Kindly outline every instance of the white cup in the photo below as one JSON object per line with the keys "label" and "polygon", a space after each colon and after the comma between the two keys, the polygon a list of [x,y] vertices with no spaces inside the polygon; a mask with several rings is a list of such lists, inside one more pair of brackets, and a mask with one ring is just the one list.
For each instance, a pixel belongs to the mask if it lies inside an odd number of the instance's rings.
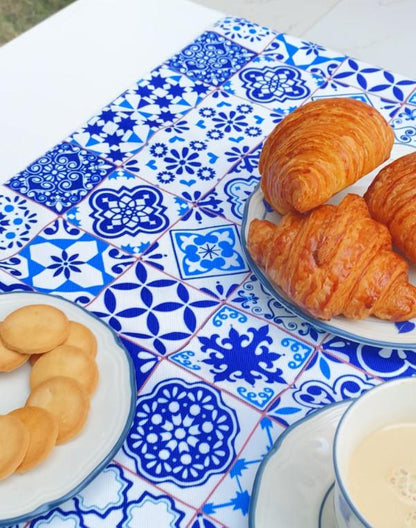
{"label": "white cup", "polygon": [[334,506],[336,520],[338,528],[371,528],[370,524],[365,519],[354,503],[348,490],[347,479],[347,472],[351,455],[359,443],[369,434],[385,426],[403,423],[416,423],[416,377],[408,377],[386,382],[371,389],[356,400],[347,410],[339,422],[335,435],[334,441],[333,458],[335,474]]}

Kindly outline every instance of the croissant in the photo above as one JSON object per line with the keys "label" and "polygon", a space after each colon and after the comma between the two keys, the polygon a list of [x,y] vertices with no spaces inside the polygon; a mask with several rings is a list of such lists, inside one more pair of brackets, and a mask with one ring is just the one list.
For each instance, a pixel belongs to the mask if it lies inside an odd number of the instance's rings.
{"label": "croissant", "polygon": [[398,159],[383,168],[373,181],[364,196],[370,212],[373,218],[387,226],[391,234],[394,245],[404,253],[412,262],[416,265],[416,151]]}
{"label": "croissant", "polygon": [[278,124],[266,140],[260,156],[259,169],[261,176],[261,186],[266,200],[280,215],[291,211],[306,212],[324,203],[332,196],[374,169],[389,157],[393,145],[394,133],[383,117],[376,109],[358,100],[347,98],[328,98],[307,103],[294,111]]}
{"label": "croissant", "polygon": [[263,269],[273,285],[277,285],[296,305],[316,318],[327,320],[342,313],[346,318],[361,319],[373,315],[379,318],[396,321],[406,320],[416,316],[416,288],[408,282],[407,273],[408,269],[407,262],[392,250],[391,237],[386,227],[371,218],[364,199],[356,194],[348,194],[339,205],[323,205],[306,214],[287,213],[277,225],[266,220],[255,219],[250,223],[246,248],[258,266]]}

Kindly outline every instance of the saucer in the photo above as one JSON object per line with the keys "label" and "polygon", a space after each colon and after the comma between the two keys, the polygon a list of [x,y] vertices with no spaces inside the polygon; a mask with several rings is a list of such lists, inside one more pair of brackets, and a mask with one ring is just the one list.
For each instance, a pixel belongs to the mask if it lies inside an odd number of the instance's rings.
{"label": "saucer", "polygon": [[283,433],[263,460],[257,472],[254,484],[250,506],[249,528],[272,528],[279,527],[302,528],[336,528],[333,506],[333,494],[334,474],[332,458],[332,445],[337,426],[344,412],[351,403],[351,399],[329,405],[294,424]]}

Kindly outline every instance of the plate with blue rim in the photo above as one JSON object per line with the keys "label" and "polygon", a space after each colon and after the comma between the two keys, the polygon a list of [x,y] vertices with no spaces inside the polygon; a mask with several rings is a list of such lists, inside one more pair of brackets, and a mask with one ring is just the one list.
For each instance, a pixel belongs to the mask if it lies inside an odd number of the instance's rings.
{"label": "plate with blue rim", "polygon": [[[83,308],[59,296],[28,292],[0,293],[0,321],[13,310],[29,304],[48,304],[61,309],[69,319],[83,324],[91,330],[97,339],[97,351],[96,360],[99,372],[98,386],[90,401],[90,408],[86,424],[80,433],[66,444],[55,446],[50,456],[39,465],[23,474],[14,474],[0,482],[0,526],[10,526],[37,517],[77,494],[95,478],[109,463],[120,448],[130,429],[136,406],[136,384],[135,371],[132,360],[114,332],[103,322]],[[29,385],[30,363],[28,362],[19,368],[9,373],[0,373],[0,414],[4,414],[24,405],[30,390]]]}
{"label": "plate with blue rim", "polygon": [[262,461],[257,471],[250,501],[249,528],[272,528],[279,527],[302,528],[336,528],[333,504],[333,492],[335,475],[333,465],[333,441],[338,423],[352,400],[345,400],[337,403],[330,404],[298,421],[283,432]]}
{"label": "plate with blue rim", "polygon": [[[265,219],[275,223],[279,222],[281,216],[273,210],[264,198],[260,185],[258,185],[247,200],[244,209],[241,233],[243,251],[251,269],[259,281],[272,296],[289,311],[297,315],[317,328],[334,334],[346,339],[378,347],[408,349],[416,346],[416,319],[396,323],[379,319],[372,316],[362,320],[356,320],[348,319],[342,316],[335,317],[328,321],[319,320],[313,317],[294,304],[278,286],[273,285],[263,270],[255,263],[247,249],[247,239],[250,222],[254,219]],[[347,193],[354,193],[362,196],[380,168],[379,168],[335,196],[328,203],[338,203]],[[416,268],[409,263],[409,281],[416,286]],[[409,152],[401,146],[395,146],[394,158]]]}

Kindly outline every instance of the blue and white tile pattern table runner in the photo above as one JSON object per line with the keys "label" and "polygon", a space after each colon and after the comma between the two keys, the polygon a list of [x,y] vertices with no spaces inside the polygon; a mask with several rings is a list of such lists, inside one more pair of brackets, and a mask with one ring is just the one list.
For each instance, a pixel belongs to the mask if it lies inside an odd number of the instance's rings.
{"label": "blue and white tile pattern table runner", "polygon": [[[88,309],[118,333],[134,362],[138,384],[137,410],[130,433],[112,463],[79,495],[20,527],[79,527],[152,526],[184,528],[247,527],[250,497],[256,469],[275,440],[288,426],[327,404],[357,395],[386,379],[416,373],[416,350],[383,349],[355,343],[320,331],[289,312],[265,292],[248,267],[241,248],[240,232],[244,203],[259,181],[258,162],[263,140],[283,117],[305,101],[333,96],[358,98],[377,108],[393,126],[396,141],[416,149],[416,82],[242,19],[225,17],[170,59],[144,77],[2,187],[0,199],[0,287],[3,292],[30,290],[60,295]],[[397,331],[409,331],[405,323]]]}

